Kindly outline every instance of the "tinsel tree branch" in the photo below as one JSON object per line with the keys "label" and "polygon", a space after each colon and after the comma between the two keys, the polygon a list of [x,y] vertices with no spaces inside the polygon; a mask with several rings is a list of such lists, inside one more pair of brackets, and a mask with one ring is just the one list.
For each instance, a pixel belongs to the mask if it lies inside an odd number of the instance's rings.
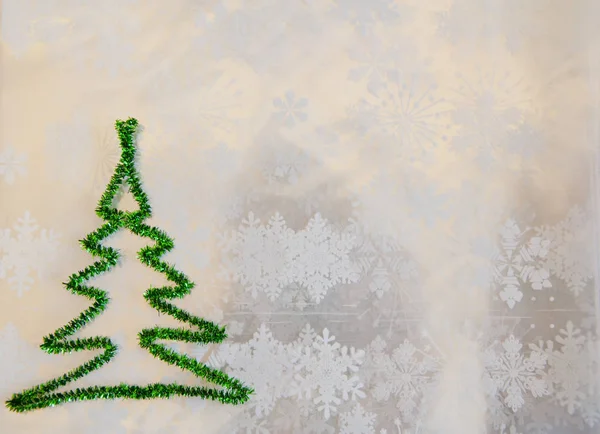
{"label": "tinsel tree branch", "polygon": [[[135,166],[135,136],[139,121],[131,118],[125,121],[117,120],[116,127],[122,151],[120,161],[97,206],[96,213],[105,223],[80,241],[83,248],[99,259],[88,267],[72,275],[64,285],[72,293],[93,300],[92,305],[77,317],[44,338],[40,348],[50,354],[61,354],[85,350],[103,350],[98,356],[61,376],[13,395],[5,404],[11,411],[25,412],[73,401],[100,399],[143,399],[166,398],[178,396],[204,398],[235,405],[246,402],[253,390],[219,370],[211,368],[195,359],[179,353],[157,342],[165,340],[203,344],[220,343],[227,337],[225,329],[175,306],[169,300],[182,298],[189,294],[194,284],[188,277],[173,266],[161,260],[162,255],[174,248],[174,241],[164,232],[143,222],[152,215],[148,198],[142,187],[139,175]],[[117,353],[117,347],[109,337],[70,338],[108,308],[109,298],[106,291],[86,284],[88,280],[109,270],[117,264],[120,255],[116,249],[100,245],[102,241],[121,229],[127,229],[138,236],[149,238],[156,244],[144,247],[138,252],[138,260],[164,275],[174,285],[156,288],[151,287],[143,294],[146,301],[157,311],[168,315],[192,327],[188,328],[169,328],[156,326],[142,330],[138,335],[139,345],[155,357],[167,363],[177,366],[219,387],[187,386],[174,383],[167,384],[157,383],[139,386],[123,383],[112,386],[94,386],[61,392],[58,389],[87,375],[111,361]],[[128,186],[139,207],[137,211],[124,211],[114,208],[113,201],[119,189],[125,182]]]}

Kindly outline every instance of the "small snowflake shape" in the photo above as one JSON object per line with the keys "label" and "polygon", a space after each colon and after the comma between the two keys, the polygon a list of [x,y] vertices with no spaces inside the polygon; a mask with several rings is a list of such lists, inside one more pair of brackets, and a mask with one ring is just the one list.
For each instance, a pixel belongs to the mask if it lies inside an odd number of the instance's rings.
{"label": "small snowflake shape", "polygon": [[495,256],[494,275],[495,279],[502,287],[499,298],[506,303],[511,310],[516,304],[522,300],[523,296],[521,289],[521,284],[530,283],[532,290],[541,290],[552,286],[549,280],[549,271],[542,266],[540,260],[544,258],[548,252],[550,241],[539,237],[532,237],[527,243],[523,243],[522,238],[526,231],[522,231],[513,219],[508,219],[501,231],[501,250]]}
{"label": "small snowflake shape", "polygon": [[306,228],[295,235],[291,240],[292,257],[290,274],[296,277],[297,281],[307,288],[313,300],[318,303],[324,298],[328,290],[339,283],[349,283],[358,281],[360,275],[357,267],[350,259],[350,251],[355,247],[356,238],[350,233],[338,233],[317,213],[308,223]]}
{"label": "small snowflake shape", "polygon": [[284,288],[297,283],[307,290],[311,300],[318,303],[325,297],[327,291],[339,283],[357,282],[360,276],[358,268],[350,259],[349,253],[355,244],[355,237],[349,233],[335,231],[318,213],[311,219],[304,230],[296,232],[288,228],[282,216],[277,214],[270,219],[267,226],[261,225],[253,213],[249,213],[248,218],[243,221],[238,230],[221,236],[221,247],[224,253],[222,275],[239,282],[256,298],[259,292],[264,292],[271,301],[280,297]]}
{"label": "small snowflake shape", "polygon": [[589,241],[590,228],[591,220],[580,207],[574,207],[569,212],[566,219],[554,226],[544,226],[537,229],[539,236],[551,241],[550,248],[545,260],[545,266],[550,272],[566,282],[569,289],[575,296],[579,296],[584,290],[586,285],[593,277],[593,269],[590,259],[593,255]]}
{"label": "small snowflake shape", "polygon": [[348,400],[350,396],[354,399],[365,396],[361,389],[363,385],[359,382],[359,378],[351,374],[358,371],[364,357],[364,351],[342,346],[335,341],[335,337],[329,335],[329,330],[325,328],[321,337],[317,335],[310,348],[302,348],[303,353],[297,368],[298,372],[295,377],[294,388],[300,396],[312,397],[313,393],[317,395],[313,400],[319,411],[323,411],[324,416],[327,421],[343,400]]}
{"label": "small snowflake shape", "polygon": [[305,98],[301,98],[297,99],[293,91],[287,91],[284,98],[277,98],[273,100],[273,105],[277,110],[275,113],[275,118],[284,125],[289,128],[294,127],[297,121],[304,122],[308,119],[305,110],[308,105],[308,100]]}
{"label": "small snowflake shape", "polygon": [[341,414],[339,420],[340,430],[340,434],[375,434],[374,426],[376,418],[376,414],[370,412],[366,412],[364,408],[358,402],[356,404],[351,412],[346,412]]}
{"label": "small snowflake shape", "polygon": [[392,394],[398,398],[397,406],[405,418],[410,419],[418,406],[424,391],[433,381],[438,368],[435,359],[427,354],[421,352],[421,357],[418,357],[420,353],[413,344],[406,340],[389,355],[383,352],[388,344],[379,336],[370,346],[372,362],[376,373],[376,380],[373,396],[380,401],[387,401]]}
{"label": "small snowflake shape", "polygon": [[560,330],[559,335],[555,336],[555,341],[561,345],[560,349],[556,349],[553,341],[548,341],[544,350],[543,343],[538,346],[532,346],[538,351],[544,351],[548,357],[549,370],[548,375],[554,386],[553,394],[561,406],[566,407],[568,413],[572,415],[581,407],[587,398],[586,390],[589,382],[586,377],[590,369],[587,365],[589,361],[584,349],[586,338],[581,334],[581,330],[574,327],[572,322],[568,321],[565,328]]}
{"label": "small snowflake shape", "polygon": [[453,111],[452,116],[458,130],[452,140],[452,146],[457,153],[466,156],[471,156],[479,167],[485,170],[499,161],[503,161],[503,156],[507,154],[517,156],[514,151],[521,151],[510,145],[511,133],[523,123],[523,115],[524,109],[520,94],[524,91],[521,87],[524,82],[520,77],[515,77],[508,73],[503,73],[496,70],[489,72],[478,70],[476,75],[471,78],[459,76],[461,83],[458,89],[461,101],[456,101],[456,107]]}
{"label": "small snowflake shape", "polygon": [[417,263],[408,257],[395,240],[389,237],[383,236],[378,236],[363,234],[359,228],[357,243],[358,247],[353,251],[353,258],[355,258],[361,270],[362,274],[371,278],[368,286],[370,291],[375,294],[380,299],[393,288],[403,287],[402,283],[418,278],[418,272]]}
{"label": "small snowflake shape", "polygon": [[227,276],[231,275],[234,280],[240,282],[255,299],[259,292],[263,292],[272,300],[276,299],[281,293],[282,287],[290,280],[285,274],[288,267],[287,262],[290,257],[287,253],[288,245],[288,239],[294,232],[287,228],[282,217],[278,214],[272,217],[267,226],[261,225],[259,219],[255,218],[254,213],[250,213],[237,230],[228,235],[221,236],[221,245],[225,253],[231,253],[231,259],[225,256],[224,260],[226,267],[223,274]]}
{"label": "small snowflake shape", "polygon": [[447,112],[443,106],[443,100],[435,95],[437,86],[427,78],[420,80],[415,77],[427,77],[427,74],[412,75],[396,70],[387,70],[389,80],[385,81],[378,89],[377,93],[369,97],[370,101],[363,101],[357,108],[357,123],[362,131],[375,133],[386,139],[393,140],[394,146],[390,147],[388,141],[379,139],[373,145],[382,150],[390,150],[398,155],[412,159],[431,158],[432,153],[427,151],[432,146],[446,138],[438,133],[444,129],[440,122],[442,113]]}
{"label": "small snowflake shape", "polygon": [[529,391],[535,398],[548,394],[548,387],[546,383],[544,370],[547,360],[547,355],[539,351],[533,351],[527,358],[521,353],[522,343],[512,335],[502,343],[503,350],[502,354],[487,353],[487,369],[492,381],[492,391],[494,395],[497,389],[505,393],[504,403],[516,413],[525,403],[523,394]]}

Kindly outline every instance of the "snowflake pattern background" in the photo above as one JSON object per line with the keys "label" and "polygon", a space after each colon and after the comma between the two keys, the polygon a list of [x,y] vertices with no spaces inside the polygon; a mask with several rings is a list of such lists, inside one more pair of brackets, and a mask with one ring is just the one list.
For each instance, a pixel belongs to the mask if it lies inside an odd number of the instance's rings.
{"label": "snowflake pattern background", "polygon": [[[83,355],[48,356],[37,347],[47,330],[80,312],[86,303],[60,288],[64,278],[92,261],[76,242],[98,224],[93,209],[120,155],[112,124],[116,118],[135,116],[141,121],[138,164],[153,207],[153,222],[176,239],[168,258],[197,284],[180,306],[228,327],[227,341],[211,347],[173,344],[177,348],[252,385],[256,392],[249,404],[234,408],[195,400],[133,403],[117,401],[66,405],[26,418],[0,410],[0,426],[9,433],[23,432],[269,434],[592,434],[600,431],[600,313],[599,309],[600,181],[600,58],[596,50],[598,1],[516,0],[251,0],[172,1],[108,0],[97,6],[77,0],[3,0],[1,17],[3,106],[0,115],[0,386],[3,400],[20,387],[49,378]],[[96,282],[111,293],[112,305],[83,335],[110,334],[123,350],[118,360],[90,380],[90,384],[128,378],[139,383],[167,380],[194,384],[194,380],[153,360],[136,346],[136,331],[166,319],[148,312],[141,293],[149,286],[164,283],[133,259],[144,241],[125,234],[106,241],[124,254],[119,266]],[[134,207],[122,190],[119,207]]]}

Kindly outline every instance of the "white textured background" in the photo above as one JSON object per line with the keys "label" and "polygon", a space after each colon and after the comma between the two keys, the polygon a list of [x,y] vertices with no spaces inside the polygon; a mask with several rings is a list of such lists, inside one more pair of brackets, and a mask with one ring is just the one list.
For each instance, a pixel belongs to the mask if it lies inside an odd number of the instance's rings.
{"label": "white textured background", "polygon": [[[167,258],[198,284],[180,306],[228,326],[229,341],[213,348],[179,348],[255,386],[252,402],[236,408],[193,400],[76,403],[17,416],[0,409],[1,433],[480,434],[591,434],[600,431],[598,243],[599,42],[596,0],[222,0],[2,0],[0,204],[0,397],[43,382],[89,359],[88,355],[51,356],[38,349],[42,337],[76,316],[87,305],[60,286],[67,276],[92,262],[76,242],[101,224],[93,209],[120,155],[113,122],[134,115],[142,124],[139,167],[154,210],[152,222],[175,238],[176,248]],[[123,347],[115,361],[85,379],[85,384],[195,380],[156,360],[136,346],[139,329],[169,322],[143,303],[142,292],[163,280],[134,259],[144,242],[122,232],[108,242],[126,255],[120,266],[97,281],[114,299],[107,312],[85,330],[84,335],[109,334]]]}

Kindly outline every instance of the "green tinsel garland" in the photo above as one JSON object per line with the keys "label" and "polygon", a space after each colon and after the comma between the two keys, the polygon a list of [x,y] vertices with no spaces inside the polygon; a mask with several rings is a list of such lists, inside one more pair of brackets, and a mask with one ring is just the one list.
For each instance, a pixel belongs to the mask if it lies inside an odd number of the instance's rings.
{"label": "green tinsel garland", "polygon": [[[13,395],[5,404],[11,411],[24,412],[72,401],[117,398],[140,399],[166,398],[174,396],[199,397],[236,405],[246,402],[253,390],[245,386],[238,380],[207,366],[188,356],[180,354],[155,341],[168,340],[206,344],[222,342],[227,336],[224,328],[188,313],[165,300],[181,298],[189,294],[194,285],[185,275],[159,258],[174,247],[174,242],[166,233],[157,228],[146,225],[143,221],[151,216],[151,208],[146,194],[142,188],[139,175],[135,167],[135,135],[138,124],[136,119],[131,118],[126,121],[116,120],[116,126],[122,151],[120,161],[96,208],[96,214],[106,222],[80,242],[82,247],[93,255],[102,258],[78,273],[71,275],[65,286],[71,292],[94,300],[93,304],[76,318],[43,339],[42,349],[50,354],[70,353],[74,351],[104,349],[103,353],[61,376]],[[135,234],[152,239],[157,244],[143,248],[137,253],[140,261],[166,276],[175,286],[148,289],[144,294],[146,301],[159,312],[167,314],[181,321],[197,327],[197,332],[190,329],[156,327],[142,330],[139,334],[139,345],[161,360],[179,367],[223,388],[217,389],[197,386],[191,387],[174,383],[168,384],[131,385],[123,383],[117,386],[95,386],[63,392],[55,392],[60,388],[98,369],[113,359],[118,347],[107,337],[68,339],[106,309],[109,299],[107,292],[101,289],[85,285],[86,281],[108,270],[118,263],[119,255],[117,249],[102,246],[100,242],[123,227]],[[121,185],[127,183],[139,207],[138,211],[126,212],[113,208],[112,202]]]}

